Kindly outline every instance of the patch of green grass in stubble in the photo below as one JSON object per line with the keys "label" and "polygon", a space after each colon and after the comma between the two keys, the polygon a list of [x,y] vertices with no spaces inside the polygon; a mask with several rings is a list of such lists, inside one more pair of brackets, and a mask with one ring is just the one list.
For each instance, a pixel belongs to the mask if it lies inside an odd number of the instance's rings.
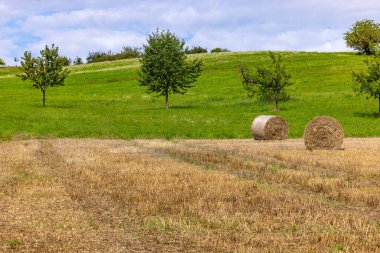
{"label": "patch of green grass in stubble", "polygon": [[38,181],[49,180],[54,178],[52,175],[38,174],[32,172],[24,171],[20,171],[15,174],[15,178],[21,181]]}
{"label": "patch of green grass in stubble", "polygon": [[255,98],[248,98],[241,84],[242,80],[238,66],[245,66],[252,69],[255,64],[269,64],[269,58],[267,52],[226,53],[193,55],[189,58],[200,58],[204,63],[204,71],[194,86],[184,95],[169,95],[170,110],[164,109],[164,98],[145,93],[145,88],[138,85],[139,60],[135,59],[81,65],[70,67],[72,71],[64,87],[48,88],[46,95],[46,108],[42,108],[42,93],[32,87],[31,83],[21,81],[14,76],[16,69],[9,68],[0,70],[0,105],[2,109],[0,116],[0,139],[10,139],[25,131],[32,137],[42,138],[46,136],[69,137],[122,138],[249,138],[251,121],[257,116],[271,114],[283,116],[289,124],[289,137],[302,137],[304,129],[309,120],[320,115],[329,115],[337,118],[344,127],[346,136],[379,136],[380,130],[379,118],[375,117],[377,102],[372,99],[366,100],[364,96],[358,97],[352,92],[351,71],[362,68],[364,56],[359,56],[352,53],[326,53],[282,52],[284,60],[295,84],[287,89],[292,100],[279,104],[280,112],[274,112],[274,104],[258,103]]}
{"label": "patch of green grass in stubble", "polygon": [[329,253],[341,253],[345,251],[345,248],[343,244],[337,244],[333,246],[332,246],[329,251]]}
{"label": "patch of green grass in stubble", "polygon": [[7,240],[6,242],[9,247],[9,248],[14,249],[15,249],[19,246],[23,245],[23,241],[18,239],[9,239],[11,240]]}

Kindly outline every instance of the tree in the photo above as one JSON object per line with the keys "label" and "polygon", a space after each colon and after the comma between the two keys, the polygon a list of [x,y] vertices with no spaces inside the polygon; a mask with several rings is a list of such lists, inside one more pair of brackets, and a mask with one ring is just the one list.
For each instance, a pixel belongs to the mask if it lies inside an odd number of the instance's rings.
{"label": "tree", "polygon": [[21,59],[21,65],[20,69],[22,73],[17,75],[22,81],[29,80],[33,82],[33,88],[40,89],[43,95],[42,101],[45,108],[45,94],[48,87],[60,86],[64,86],[64,81],[70,72],[67,68],[64,68],[65,62],[63,58],[58,55],[59,48],[54,46],[54,43],[50,48],[46,45],[44,50],[40,51],[41,56],[37,57],[32,57],[31,51],[25,51],[24,55]]}
{"label": "tree", "polygon": [[91,63],[107,61],[112,61],[124,59],[136,58],[140,58],[142,53],[141,52],[141,48],[137,47],[124,46],[122,51],[118,53],[113,52],[110,50],[106,52],[101,51],[93,52],[89,52],[89,54],[87,58],[87,63]]}
{"label": "tree", "polygon": [[6,65],[5,61],[4,60],[0,58],[0,65],[2,66]]}
{"label": "tree", "polygon": [[348,32],[344,33],[344,38],[346,42],[347,46],[359,51],[359,53],[369,55],[374,54],[378,47],[380,42],[380,24],[376,23],[372,20],[365,19],[361,21],[358,21],[352,26]]}
{"label": "tree", "polygon": [[207,49],[205,48],[200,47],[202,46],[193,46],[191,49],[187,48],[185,50],[186,54],[192,54],[207,53]]}
{"label": "tree", "polygon": [[244,88],[248,91],[248,96],[253,96],[258,92],[260,96],[268,98],[273,101],[275,101],[276,107],[276,111],[280,110],[278,106],[281,96],[285,96],[284,88],[293,84],[290,81],[291,76],[286,72],[285,65],[283,64],[281,55],[278,55],[272,52],[268,52],[272,62],[271,67],[264,67],[260,66],[256,67],[256,73],[250,74],[248,69],[244,67],[240,68],[243,79],[243,84]]}
{"label": "tree", "polygon": [[72,62],[72,61],[69,57],[63,56],[61,56],[63,62],[63,66],[70,66]]}
{"label": "tree", "polygon": [[75,65],[79,65],[83,64],[83,62],[82,58],[77,56],[74,60],[73,63]]}
{"label": "tree", "polygon": [[124,46],[122,52],[118,54],[116,54],[117,57],[118,55],[120,59],[139,58],[140,58],[142,54],[141,52],[141,48],[139,47]]}
{"label": "tree", "polygon": [[358,94],[365,94],[367,98],[373,97],[379,101],[378,115],[380,118],[380,58],[374,56],[374,57],[364,60],[364,62],[366,65],[366,69],[362,71],[352,73],[354,83],[353,90]]}
{"label": "tree", "polygon": [[147,87],[147,93],[156,93],[160,96],[165,96],[165,107],[168,108],[169,104],[168,98],[171,93],[185,94],[188,88],[193,87],[192,83],[194,83],[200,75],[202,66],[202,62],[196,59],[191,61],[186,61],[185,47],[185,42],[177,37],[176,35],[168,30],[160,32],[157,28],[157,31],[148,36],[147,41],[148,44],[143,46],[144,52],[140,61],[142,65],[139,74],[139,85]]}
{"label": "tree", "polygon": [[86,62],[89,63],[93,63],[101,61],[107,61],[110,54],[112,54],[112,52],[110,51],[106,52],[99,51],[95,52],[89,52],[87,59],[86,57]]}
{"label": "tree", "polygon": [[228,52],[229,52],[231,51],[226,48],[222,48],[218,47],[213,49],[209,52],[213,53]]}

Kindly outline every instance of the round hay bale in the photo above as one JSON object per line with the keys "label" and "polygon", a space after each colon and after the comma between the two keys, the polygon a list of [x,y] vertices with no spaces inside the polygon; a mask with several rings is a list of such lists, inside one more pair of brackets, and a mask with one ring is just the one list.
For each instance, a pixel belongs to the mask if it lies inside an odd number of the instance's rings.
{"label": "round hay bale", "polygon": [[282,140],[287,139],[288,135],[288,125],[286,121],[282,118],[278,116],[267,115],[263,115],[255,118],[252,124],[251,130],[253,135],[254,139],[259,140]]}
{"label": "round hay bale", "polygon": [[344,131],[342,127],[339,122],[335,119],[331,117],[327,116],[319,116],[310,121],[306,127],[304,131],[304,139],[307,149],[312,150],[322,149],[323,150],[335,150],[342,149],[342,147],[344,136]]}

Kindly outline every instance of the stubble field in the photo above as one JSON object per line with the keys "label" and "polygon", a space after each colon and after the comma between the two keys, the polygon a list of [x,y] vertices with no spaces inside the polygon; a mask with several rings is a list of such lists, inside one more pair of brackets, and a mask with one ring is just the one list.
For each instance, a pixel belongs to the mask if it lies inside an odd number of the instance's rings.
{"label": "stubble field", "polygon": [[250,140],[134,140],[50,139],[0,142],[0,252],[380,252],[380,138],[364,139],[345,139],[343,151],[306,151],[301,139],[273,142],[261,142]]}

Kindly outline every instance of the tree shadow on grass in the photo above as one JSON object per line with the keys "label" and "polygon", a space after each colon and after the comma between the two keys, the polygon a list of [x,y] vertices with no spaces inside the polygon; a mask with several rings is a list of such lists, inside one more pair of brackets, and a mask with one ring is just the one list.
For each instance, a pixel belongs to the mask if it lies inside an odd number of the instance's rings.
{"label": "tree shadow on grass", "polygon": [[194,109],[201,108],[200,106],[188,105],[178,106],[172,105],[174,106],[169,106],[169,108],[167,109],[163,106],[161,107],[155,107],[145,109],[147,110],[154,110],[152,111],[160,110],[177,110],[190,109]]}
{"label": "tree shadow on grass", "polygon": [[380,118],[378,113],[376,112],[372,113],[366,112],[355,112],[352,114],[356,117],[365,118]]}
{"label": "tree shadow on grass", "polygon": [[43,108],[50,109],[48,108],[52,109],[50,108],[59,109],[71,109],[76,107],[73,105],[59,105],[53,104],[51,105],[47,104],[46,107],[44,107],[41,105],[38,104],[34,104],[30,107],[36,108],[40,108],[45,109]]}

